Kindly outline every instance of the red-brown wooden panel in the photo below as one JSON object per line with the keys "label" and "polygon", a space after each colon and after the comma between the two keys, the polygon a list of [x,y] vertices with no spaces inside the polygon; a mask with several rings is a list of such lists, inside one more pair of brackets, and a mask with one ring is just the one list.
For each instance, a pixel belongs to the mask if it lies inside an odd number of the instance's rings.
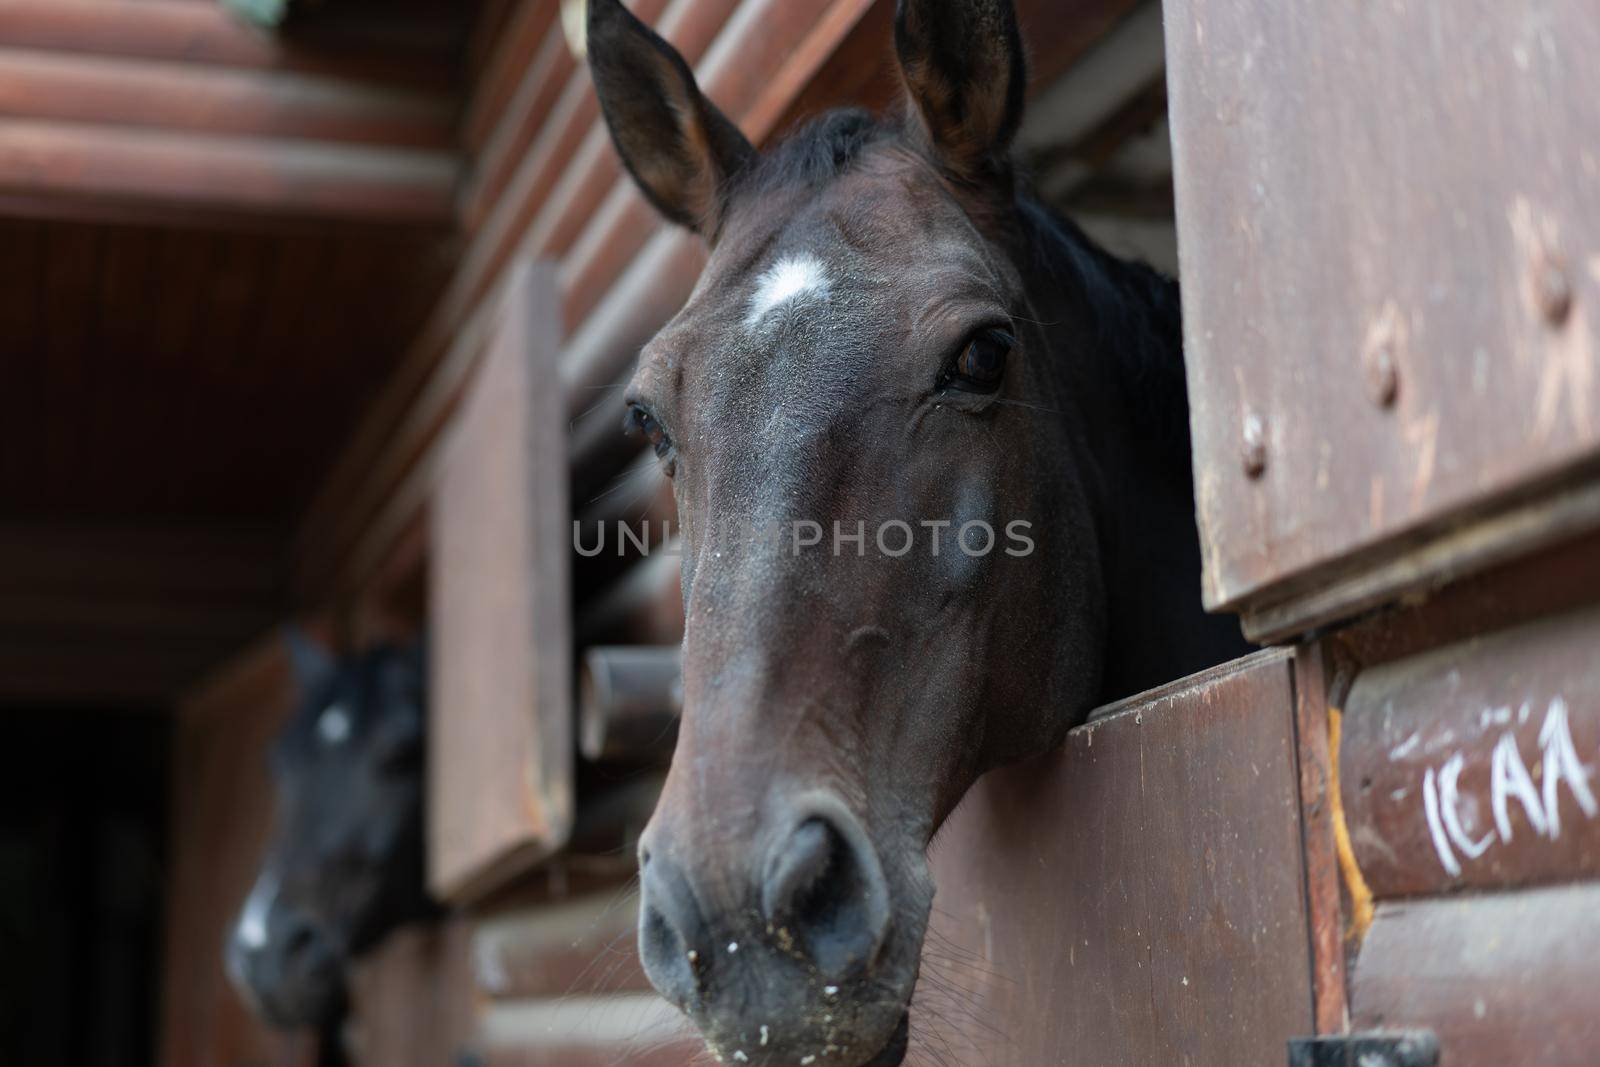
{"label": "red-brown wooden panel", "polygon": [[1357,960],[1352,985],[1352,1027],[1361,1030],[1387,1027],[1432,1029],[1439,1037],[1441,1063],[1453,1067],[1593,1067],[1600,1047],[1600,1016],[1595,1011],[1595,989],[1600,986],[1600,955],[1595,952],[1596,915],[1600,913],[1600,884],[1588,884],[1496,894],[1448,897],[1382,904]]}
{"label": "red-brown wooden panel", "polygon": [[307,142],[245,139],[28,119],[10,119],[0,129],[0,205],[6,213],[51,218],[106,218],[116,207],[135,215],[153,209],[166,219],[250,216],[439,225],[452,221],[456,159],[444,153]]}
{"label": "red-brown wooden panel", "polygon": [[[1600,26],[1590,0],[1554,0],[1536,7],[1482,0],[1445,4],[1316,4],[1253,0],[1168,0],[1167,46],[1198,506],[1204,541],[1206,603],[1215,608],[1248,606],[1247,629],[1284,635],[1600,522],[1593,472],[1600,436],[1594,366],[1600,330],[1600,214],[1593,209],[1600,176]],[[1527,496],[1556,482],[1587,488],[1546,508],[1530,508]]]}
{"label": "red-brown wooden panel", "polygon": [[440,149],[452,148],[452,101],[447,97],[293,73],[229,70],[179,64],[0,49],[0,115],[50,120],[178,129],[201,132]]}
{"label": "red-brown wooden panel", "polygon": [[267,767],[267,749],[294,706],[295,689],[284,648],[272,639],[236,661],[185,701],[176,729],[173,770],[171,841],[173,845],[167,903],[160,1062],[164,1067],[312,1067],[315,1043],[306,1035],[275,1032],[254,1017],[226,979],[223,962],[223,941],[256,875],[272,816],[272,794]]}
{"label": "red-brown wooden panel", "polygon": [[932,848],[938,893],[919,1000],[913,1012],[913,1041],[987,1067],[1040,1067],[1051,1064],[1267,1064],[1283,1062],[1288,1038],[1313,1032],[1312,997],[1295,750],[1293,662],[1282,653],[1263,653],[1132,700],[1071,733],[1064,747],[1044,758],[986,776],[958,810]]}
{"label": "red-brown wooden panel", "polygon": [[476,1019],[470,960],[473,931],[471,921],[457,918],[434,924],[417,924],[392,932],[370,953],[356,962],[351,975],[352,1014],[351,1041],[359,1067],[450,1067],[461,1051],[471,1047]]}
{"label": "red-brown wooden panel", "polygon": [[1342,793],[1354,851],[1368,886],[1380,897],[1523,885],[1600,875],[1600,784],[1593,773],[1600,754],[1600,613],[1593,609],[1537,621],[1497,635],[1464,641],[1437,651],[1385,664],[1359,674],[1346,702],[1340,765]]}
{"label": "red-brown wooden panel", "polygon": [[264,33],[209,0],[0,0],[0,47],[154,59],[194,65],[303,71],[433,89],[448,87],[455,79],[456,43],[453,32],[441,26],[438,15],[449,10],[445,5],[390,5],[384,20],[369,20],[354,33],[349,26],[324,26],[326,15],[312,34],[302,27],[293,36]]}
{"label": "red-brown wooden panel", "polygon": [[572,729],[568,503],[562,398],[554,371],[560,332],[552,270],[524,261],[511,279],[484,357],[444,449],[431,510],[429,878],[435,893],[451,901],[472,898],[499,885],[564,844],[572,824],[574,744]]}

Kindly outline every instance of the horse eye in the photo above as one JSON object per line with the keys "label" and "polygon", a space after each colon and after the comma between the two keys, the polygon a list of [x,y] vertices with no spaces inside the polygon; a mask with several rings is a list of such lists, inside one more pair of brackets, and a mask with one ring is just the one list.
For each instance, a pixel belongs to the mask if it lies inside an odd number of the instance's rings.
{"label": "horse eye", "polygon": [[630,408],[625,423],[625,432],[649,442],[659,460],[667,460],[672,450],[672,442],[655,417],[644,408],[636,405]]}
{"label": "horse eye", "polygon": [[631,436],[642,438],[650,444],[658,456],[664,457],[666,451],[670,449],[671,442],[655,417],[642,407],[634,406],[629,409],[624,429]]}
{"label": "horse eye", "polygon": [[1000,330],[990,329],[980,332],[971,338],[957,357],[946,377],[944,385],[970,392],[987,393],[998,388],[1004,373],[1006,358],[1015,342],[1012,336]]}

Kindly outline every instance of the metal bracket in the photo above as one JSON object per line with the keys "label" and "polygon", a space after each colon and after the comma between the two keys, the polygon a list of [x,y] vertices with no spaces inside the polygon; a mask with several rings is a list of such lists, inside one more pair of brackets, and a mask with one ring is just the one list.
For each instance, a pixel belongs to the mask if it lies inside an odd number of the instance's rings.
{"label": "metal bracket", "polygon": [[1438,1067],[1440,1054],[1438,1038],[1430,1031],[1395,1031],[1291,1039],[1288,1048],[1288,1067]]}

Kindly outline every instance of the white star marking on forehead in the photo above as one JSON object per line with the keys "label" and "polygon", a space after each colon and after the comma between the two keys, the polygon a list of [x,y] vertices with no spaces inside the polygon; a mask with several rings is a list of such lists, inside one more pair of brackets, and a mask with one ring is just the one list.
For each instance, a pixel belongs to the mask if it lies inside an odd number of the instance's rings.
{"label": "white star marking on forehead", "polygon": [[750,302],[746,323],[749,328],[756,328],[768,314],[779,308],[805,298],[820,299],[826,298],[830,285],[826,270],[820,261],[810,255],[789,255],[780,259],[762,274]]}

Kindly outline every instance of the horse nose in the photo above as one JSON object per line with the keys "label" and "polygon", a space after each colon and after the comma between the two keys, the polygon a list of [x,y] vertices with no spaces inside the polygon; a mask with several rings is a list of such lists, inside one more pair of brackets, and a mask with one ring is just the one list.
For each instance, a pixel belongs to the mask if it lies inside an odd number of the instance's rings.
{"label": "horse nose", "polygon": [[683,1009],[695,998],[699,976],[710,961],[710,934],[691,888],[681,869],[666,855],[654,856],[646,849],[641,852],[641,891],[639,937],[639,951],[646,975],[663,997]]}
{"label": "horse nose", "polygon": [[795,804],[788,817],[789,831],[778,835],[768,857],[761,889],[761,904],[767,918],[784,940],[791,939],[823,976],[839,981],[871,968],[885,939],[890,921],[889,888],[878,856],[861,824],[839,800],[827,795],[816,795]]}
{"label": "horse nose", "polygon": [[337,967],[338,955],[332,938],[312,919],[294,910],[278,906],[265,915],[247,913],[232,931],[228,953],[230,969],[253,993],[276,994],[310,980],[316,980]]}

